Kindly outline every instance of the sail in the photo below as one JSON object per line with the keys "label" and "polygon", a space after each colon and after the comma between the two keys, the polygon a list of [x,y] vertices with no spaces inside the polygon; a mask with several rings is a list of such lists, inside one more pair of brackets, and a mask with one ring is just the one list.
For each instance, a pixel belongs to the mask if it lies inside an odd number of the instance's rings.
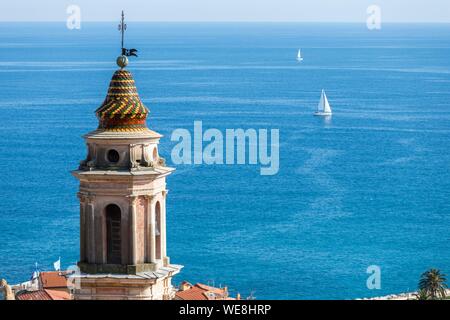
{"label": "sail", "polygon": [[320,114],[330,114],[332,113],[331,108],[324,90],[322,90],[322,91],[319,103],[318,102],[317,113]]}
{"label": "sail", "polygon": [[298,60],[302,60],[301,50],[299,48],[298,52],[297,57]]}
{"label": "sail", "polygon": [[318,102],[317,112],[319,113],[323,111],[324,107],[323,108],[324,104],[324,92],[322,89],[322,91],[319,103]]}
{"label": "sail", "polygon": [[324,90],[323,92],[323,112],[326,113],[332,113],[331,108],[326,95]]}

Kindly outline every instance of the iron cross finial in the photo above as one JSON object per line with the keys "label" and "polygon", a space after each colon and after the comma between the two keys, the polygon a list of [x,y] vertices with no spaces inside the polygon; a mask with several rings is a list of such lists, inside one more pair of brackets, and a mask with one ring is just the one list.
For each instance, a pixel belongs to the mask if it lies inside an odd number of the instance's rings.
{"label": "iron cross finial", "polygon": [[121,47],[123,51],[124,45],[124,33],[127,27],[127,26],[124,22],[124,12],[122,9],[121,22],[118,26],[118,30],[121,31]]}

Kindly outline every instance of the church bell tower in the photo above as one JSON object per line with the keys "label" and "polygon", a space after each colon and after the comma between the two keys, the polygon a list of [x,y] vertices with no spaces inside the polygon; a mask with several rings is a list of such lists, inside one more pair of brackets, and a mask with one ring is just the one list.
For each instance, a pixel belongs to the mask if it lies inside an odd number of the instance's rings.
{"label": "church bell tower", "polygon": [[[181,270],[182,266],[171,264],[167,255],[166,230],[166,177],[175,170],[168,167],[158,153],[158,146],[161,135],[149,129],[145,123],[149,111],[140,100],[132,74],[125,68],[128,63],[127,53],[131,50],[124,49],[122,44],[122,55],[116,60],[120,68],[113,74],[106,98],[96,112],[99,123],[98,129],[84,136],[87,147],[87,156],[73,174],[80,182],[78,197],[80,202],[80,235],[79,288],[75,290],[74,298],[79,300],[114,299],[172,299],[174,294],[170,279]],[[122,16],[122,36],[125,28]]]}

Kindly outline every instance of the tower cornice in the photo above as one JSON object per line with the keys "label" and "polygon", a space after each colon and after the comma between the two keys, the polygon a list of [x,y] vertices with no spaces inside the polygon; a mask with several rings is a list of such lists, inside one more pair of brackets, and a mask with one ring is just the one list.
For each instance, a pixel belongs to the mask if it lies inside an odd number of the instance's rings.
{"label": "tower cornice", "polygon": [[81,180],[83,179],[90,180],[96,179],[105,180],[114,179],[115,181],[119,181],[116,179],[129,180],[133,180],[137,181],[141,180],[146,180],[150,178],[153,180],[159,178],[165,177],[169,175],[176,170],[175,168],[167,167],[157,167],[153,168],[138,170],[101,170],[97,169],[89,171],[81,170],[75,170],[70,173],[74,176]]}
{"label": "tower cornice", "polygon": [[141,140],[144,139],[146,140],[151,139],[158,140],[164,136],[158,133],[147,128],[145,130],[137,131],[109,131],[101,130],[97,129],[83,136],[84,139],[112,140],[116,142],[122,140],[125,142],[131,139]]}

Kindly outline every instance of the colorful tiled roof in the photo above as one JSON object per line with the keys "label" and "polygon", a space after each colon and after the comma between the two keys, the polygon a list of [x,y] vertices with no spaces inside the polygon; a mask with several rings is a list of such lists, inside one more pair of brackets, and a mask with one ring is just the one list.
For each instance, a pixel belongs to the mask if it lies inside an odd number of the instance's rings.
{"label": "colorful tiled roof", "polygon": [[146,130],[146,118],[149,112],[140,99],[131,73],[124,69],[119,69],[114,74],[111,80],[107,96],[102,105],[96,110],[96,114],[99,120],[99,129],[110,131],[139,131]]}

